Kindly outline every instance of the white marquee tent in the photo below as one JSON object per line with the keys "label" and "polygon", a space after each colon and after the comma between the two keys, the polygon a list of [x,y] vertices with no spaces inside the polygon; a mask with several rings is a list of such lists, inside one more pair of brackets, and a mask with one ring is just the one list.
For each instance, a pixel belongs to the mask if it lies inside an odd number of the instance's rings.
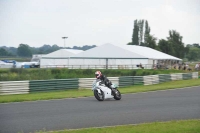
{"label": "white marquee tent", "polygon": [[70,65],[68,64],[69,62],[69,58],[72,56],[81,52],[83,52],[82,50],[66,49],[62,49],[55,51],[46,55],[42,56],[40,60],[40,66],[41,68],[50,67],[64,67]]}
{"label": "white marquee tent", "polygon": [[158,63],[161,62],[169,65],[173,61],[181,61],[181,59],[172,56],[153,49],[146,47],[134,45],[128,45],[118,46],[110,44],[104,44],[86,51],[67,49],[62,49],[49,54],[42,57],[40,65],[42,66],[40,67],[55,66],[60,66],[71,68],[99,68],[97,69],[106,68],[110,68],[114,69],[125,68],[131,69],[134,68],[134,69],[139,67],[136,67],[141,64],[144,68],[150,69]]}
{"label": "white marquee tent", "polygon": [[82,66],[82,68],[89,68],[87,67],[92,66],[95,68],[114,68],[112,67],[119,68],[137,68],[136,66],[140,64],[145,65],[144,67],[147,68],[152,68],[157,62],[162,60],[164,62],[171,63],[171,61],[181,61],[181,59],[172,56],[153,49],[147,47],[132,45],[125,45],[120,47],[115,45],[109,44],[106,44],[99,46],[80,53],[75,55],[70,58],[69,63],[71,65],[78,66],[76,67]]}

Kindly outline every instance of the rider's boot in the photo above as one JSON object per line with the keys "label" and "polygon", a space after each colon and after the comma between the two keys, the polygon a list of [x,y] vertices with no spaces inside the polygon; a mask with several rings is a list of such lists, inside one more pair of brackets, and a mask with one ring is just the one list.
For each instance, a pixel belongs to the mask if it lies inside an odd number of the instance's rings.
{"label": "rider's boot", "polygon": [[111,89],[111,95],[113,95],[114,97],[115,91],[112,87],[108,87]]}
{"label": "rider's boot", "polygon": [[108,88],[111,89],[111,95],[113,95],[114,97],[115,92],[114,88],[111,87],[111,85],[109,85]]}

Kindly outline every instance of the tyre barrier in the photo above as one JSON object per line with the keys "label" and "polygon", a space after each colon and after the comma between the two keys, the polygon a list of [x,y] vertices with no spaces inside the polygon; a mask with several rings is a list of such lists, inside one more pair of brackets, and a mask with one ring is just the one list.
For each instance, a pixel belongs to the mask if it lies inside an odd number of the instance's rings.
{"label": "tyre barrier", "polygon": [[[91,89],[92,87],[92,82],[96,79],[94,78],[75,78],[71,79],[62,79],[42,80],[21,81],[12,81],[0,82],[0,95],[22,94],[32,93],[32,92],[53,91],[59,90],[76,89]],[[142,76],[128,76],[112,77],[108,77],[108,78],[111,82],[116,84],[120,87],[123,87],[135,85],[150,85],[157,84],[170,81],[177,80],[197,79],[200,78],[200,76],[198,76],[198,72],[193,72],[191,73],[185,73],[165,74],[152,75]]]}

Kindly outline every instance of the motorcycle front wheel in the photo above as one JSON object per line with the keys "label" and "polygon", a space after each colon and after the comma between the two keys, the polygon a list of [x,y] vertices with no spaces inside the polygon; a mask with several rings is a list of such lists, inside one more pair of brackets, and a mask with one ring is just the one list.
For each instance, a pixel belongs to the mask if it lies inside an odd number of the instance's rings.
{"label": "motorcycle front wheel", "polygon": [[99,91],[95,90],[94,89],[94,94],[95,98],[99,101],[104,101],[104,92],[101,90],[100,89],[101,93],[101,94],[97,92]]}

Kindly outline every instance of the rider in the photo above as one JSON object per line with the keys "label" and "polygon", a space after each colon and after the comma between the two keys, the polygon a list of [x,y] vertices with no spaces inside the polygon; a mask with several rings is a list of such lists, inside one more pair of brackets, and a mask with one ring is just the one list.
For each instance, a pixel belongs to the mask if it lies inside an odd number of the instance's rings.
{"label": "rider", "polygon": [[112,83],[109,79],[108,81],[108,78],[99,71],[96,71],[95,74],[96,78],[102,80],[100,81],[113,91],[113,88],[111,87]]}

